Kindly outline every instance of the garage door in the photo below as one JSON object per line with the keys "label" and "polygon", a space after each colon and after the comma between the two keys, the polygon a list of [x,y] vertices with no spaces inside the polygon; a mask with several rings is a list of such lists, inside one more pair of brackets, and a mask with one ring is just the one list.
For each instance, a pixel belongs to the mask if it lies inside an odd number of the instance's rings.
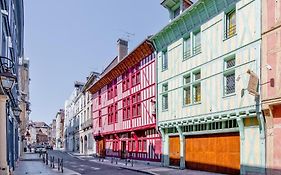
{"label": "garage door", "polygon": [[186,168],[191,169],[221,173],[230,174],[240,174],[240,142],[239,133],[228,133],[226,134],[215,134],[211,135],[191,136],[186,137],[186,158],[185,165],[186,163]]}
{"label": "garage door", "polygon": [[179,137],[170,137],[169,140],[169,155],[170,165],[175,166],[179,166],[180,164],[180,141]]}

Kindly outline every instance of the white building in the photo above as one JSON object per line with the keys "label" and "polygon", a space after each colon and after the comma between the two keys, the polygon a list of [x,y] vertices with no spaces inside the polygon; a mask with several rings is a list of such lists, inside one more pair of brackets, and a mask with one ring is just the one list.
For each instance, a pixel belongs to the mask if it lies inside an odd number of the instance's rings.
{"label": "white building", "polygon": [[64,123],[64,111],[65,110],[61,109],[57,112],[56,116],[55,133],[56,148],[59,149],[63,147],[63,139]]}
{"label": "white building", "polygon": [[75,104],[76,106],[75,102],[78,95],[80,93],[82,89],[84,84],[83,83],[75,82],[74,89],[71,95],[68,100],[65,101],[65,111],[64,130],[64,146],[65,150],[70,151],[79,151],[79,135],[78,138],[75,138],[75,132],[76,134],[79,130],[79,121],[76,114],[77,114]]}
{"label": "white building", "polygon": [[88,78],[86,83],[83,88],[81,93],[80,94],[80,100],[79,104],[81,105],[81,109],[79,115],[80,116],[79,120],[80,126],[79,124],[80,136],[80,153],[83,154],[96,154],[96,143],[93,137],[92,130],[93,125],[93,121],[92,116],[93,115],[92,110],[93,112],[92,95],[87,90],[97,79],[99,75],[98,73],[92,72]]}

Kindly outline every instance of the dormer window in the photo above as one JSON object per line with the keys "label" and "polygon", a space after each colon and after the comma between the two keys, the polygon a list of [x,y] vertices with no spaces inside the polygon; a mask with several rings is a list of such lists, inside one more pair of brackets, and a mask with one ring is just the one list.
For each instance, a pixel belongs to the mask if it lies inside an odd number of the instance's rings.
{"label": "dormer window", "polygon": [[164,7],[169,10],[170,16],[170,20],[172,20],[178,16],[186,9],[192,5],[192,1],[190,0],[163,0],[161,4]]}
{"label": "dormer window", "polygon": [[180,16],[181,11],[180,6],[176,8],[175,9],[173,12],[173,18],[176,18],[179,14]]}

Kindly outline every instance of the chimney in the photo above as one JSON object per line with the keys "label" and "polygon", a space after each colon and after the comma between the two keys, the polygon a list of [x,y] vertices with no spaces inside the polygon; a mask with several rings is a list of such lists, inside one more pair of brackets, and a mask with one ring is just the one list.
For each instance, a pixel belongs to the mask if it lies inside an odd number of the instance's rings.
{"label": "chimney", "polygon": [[118,58],[118,62],[122,60],[128,53],[128,41],[122,39],[118,39],[117,44]]}

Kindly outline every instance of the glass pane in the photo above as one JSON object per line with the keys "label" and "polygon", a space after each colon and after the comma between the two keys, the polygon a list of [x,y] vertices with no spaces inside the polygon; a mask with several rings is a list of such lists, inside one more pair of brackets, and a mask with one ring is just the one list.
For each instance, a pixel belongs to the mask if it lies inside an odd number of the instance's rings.
{"label": "glass pane", "polygon": [[191,79],[190,80],[190,75],[186,76],[184,78],[184,83],[186,84],[190,83]]}
{"label": "glass pane", "polygon": [[235,59],[231,59],[231,60],[226,61],[226,67],[227,69],[235,66]]}
{"label": "glass pane", "polygon": [[194,79],[195,81],[201,79],[201,72],[196,72],[198,73],[194,73]]}
{"label": "glass pane", "polygon": [[184,102],[186,105],[191,103],[190,89],[190,87],[186,87],[184,90],[184,94],[185,100]]}
{"label": "glass pane", "polygon": [[235,92],[235,74],[231,74],[226,76],[225,75],[226,81],[226,94],[230,94]]}
{"label": "glass pane", "polygon": [[198,85],[194,85],[194,102],[200,102],[201,100],[201,84],[196,84]]}

